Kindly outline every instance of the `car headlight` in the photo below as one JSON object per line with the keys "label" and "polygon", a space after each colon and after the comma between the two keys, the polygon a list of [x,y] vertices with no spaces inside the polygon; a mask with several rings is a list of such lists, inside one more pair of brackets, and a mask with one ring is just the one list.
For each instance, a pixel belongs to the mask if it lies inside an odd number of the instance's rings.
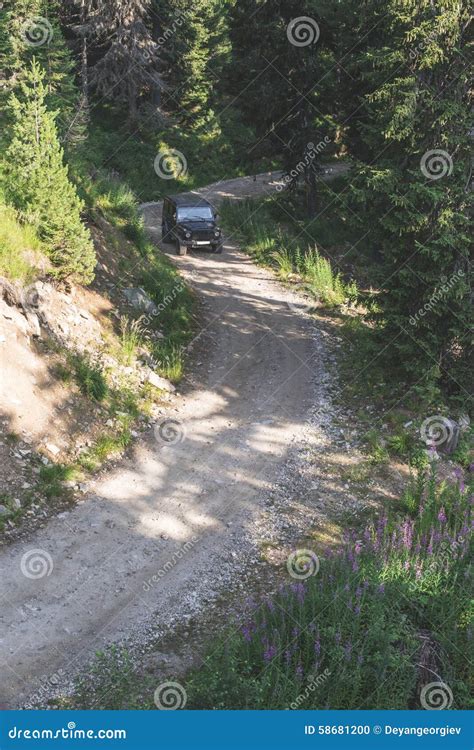
{"label": "car headlight", "polygon": [[186,231],[185,233],[185,237],[189,239],[190,237],[191,239],[191,233],[190,231]]}
{"label": "car headlight", "polygon": [[217,237],[221,236],[220,235],[220,230],[215,230],[214,232],[214,236]]}

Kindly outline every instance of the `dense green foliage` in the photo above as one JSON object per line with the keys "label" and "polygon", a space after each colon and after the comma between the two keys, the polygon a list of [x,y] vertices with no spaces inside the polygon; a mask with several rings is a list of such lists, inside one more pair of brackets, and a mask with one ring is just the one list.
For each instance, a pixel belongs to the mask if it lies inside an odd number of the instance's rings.
{"label": "dense green foliage", "polygon": [[68,171],[56,131],[54,113],[48,110],[45,103],[44,75],[38,63],[33,59],[31,67],[26,70],[21,80],[18,93],[12,94],[9,103],[12,115],[11,140],[6,151],[5,186],[6,197],[37,230],[60,277],[73,276],[87,283],[91,281],[95,264],[95,254],[88,231],[81,221],[82,204],[73,185],[68,178]]}
{"label": "dense green foliage", "polygon": [[473,656],[473,636],[470,621],[470,529],[472,510],[467,489],[459,482],[438,484],[434,473],[418,484],[417,491],[405,498],[411,512],[405,516],[383,516],[363,530],[348,532],[341,548],[322,550],[319,571],[305,581],[296,581],[262,603],[248,602],[248,612],[208,654],[204,666],[186,683],[191,708],[407,709],[420,707],[420,689],[439,678],[452,692],[453,708],[472,708],[469,686],[469,655]]}
{"label": "dense green foliage", "polygon": [[[28,283],[41,273],[90,284],[96,261],[88,224],[107,222],[107,238],[116,253],[119,286],[133,266],[133,282],[143,287],[160,310],[160,336],[141,320],[121,319],[118,360],[130,364],[145,340],[156,370],[176,382],[182,375],[186,348],[192,334],[192,294],[146,234],[138,203],[231,177],[282,168],[284,189],[269,185],[264,201],[222,204],[222,219],[228,233],[237,236],[257,262],[269,264],[328,319],[354,313],[340,329],[346,349],[354,349],[344,391],[363,379],[376,395],[383,386],[406,405],[419,396],[439,406],[450,397],[463,413],[469,410],[471,291],[469,266],[472,183],[469,68],[469,6],[464,0],[354,0],[5,0],[0,9],[0,102],[5,113],[1,136],[0,274]],[[411,708],[419,705],[421,687],[433,671],[451,686],[455,708],[469,706],[466,653],[472,646],[467,595],[470,572],[467,555],[468,495],[461,484],[423,476],[404,496],[405,507],[348,536],[339,550],[317,550],[322,562],[318,575],[286,588],[263,604],[249,603],[247,614],[208,655],[204,669],[193,673],[188,682],[189,705],[196,708],[349,708]],[[113,388],[93,360],[68,354],[60,367],[63,379],[72,378],[83,393],[124,421],[116,434],[104,434],[73,469],[92,469],[131,440],[131,418],[140,413],[149,394],[132,395],[125,383]],[[141,706],[152,698],[141,695],[130,662],[116,657],[112,676],[100,661],[97,690],[112,688],[113,708]],[[406,450],[406,432],[385,442],[373,437],[373,462]],[[59,492],[67,467],[46,467],[41,476],[51,495]],[[324,169],[337,160],[347,166],[335,180],[324,182]],[[97,696],[86,685],[80,707],[93,706]]]}

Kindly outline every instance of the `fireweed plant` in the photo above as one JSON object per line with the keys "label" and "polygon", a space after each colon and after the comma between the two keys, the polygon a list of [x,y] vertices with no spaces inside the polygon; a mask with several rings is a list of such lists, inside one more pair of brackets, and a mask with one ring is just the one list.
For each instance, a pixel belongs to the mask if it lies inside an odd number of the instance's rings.
{"label": "fireweed plant", "polygon": [[246,614],[238,618],[230,634],[211,650],[202,667],[191,675],[187,688],[191,708],[238,708],[403,709],[420,707],[420,692],[426,683],[444,682],[453,696],[451,708],[468,708],[470,704],[468,684],[472,655],[472,573],[471,556],[473,495],[465,485],[460,472],[447,481],[437,482],[434,461],[421,482],[416,482],[417,497],[405,498],[406,515],[384,514],[360,531],[347,531],[338,550],[326,549],[320,557],[320,571],[309,579],[287,583],[277,594],[258,604],[249,600]]}

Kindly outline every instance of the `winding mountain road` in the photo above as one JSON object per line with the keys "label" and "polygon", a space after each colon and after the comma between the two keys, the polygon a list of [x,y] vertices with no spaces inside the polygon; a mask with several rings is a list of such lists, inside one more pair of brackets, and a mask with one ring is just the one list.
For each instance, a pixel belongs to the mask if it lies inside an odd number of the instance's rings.
{"label": "winding mountain road", "polygon": [[[295,306],[295,295],[277,282],[270,271],[255,266],[230,238],[222,255],[195,253],[173,259],[202,301],[203,325],[195,343],[197,364],[162,419],[172,420],[177,440],[168,444],[161,436],[171,425],[155,425],[118,466],[91,483],[85,499],[71,511],[61,514],[28,540],[15,543],[0,553],[0,663],[1,667],[0,706],[20,707],[29,699],[46,695],[50,686],[67,680],[105,644],[128,639],[139,641],[195,613],[236,574],[255,544],[251,532],[263,506],[263,500],[291,444],[298,440],[312,397],[313,383],[318,374],[318,362],[314,360],[312,324]],[[278,175],[267,174],[217,183],[199,191],[216,205],[223,197],[238,198],[276,191]],[[161,204],[145,204],[142,208],[149,232],[159,241]]]}

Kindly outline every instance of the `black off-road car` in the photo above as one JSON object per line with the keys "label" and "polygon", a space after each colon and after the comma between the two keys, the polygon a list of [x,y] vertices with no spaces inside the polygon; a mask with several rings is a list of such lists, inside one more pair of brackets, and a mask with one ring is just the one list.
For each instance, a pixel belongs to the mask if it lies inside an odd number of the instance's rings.
{"label": "black off-road car", "polygon": [[208,249],[216,253],[222,253],[222,240],[221,231],[217,224],[217,215],[211,204],[199,196],[169,196],[164,199],[162,219],[162,242],[175,243],[178,255],[185,255],[188,249]]}

